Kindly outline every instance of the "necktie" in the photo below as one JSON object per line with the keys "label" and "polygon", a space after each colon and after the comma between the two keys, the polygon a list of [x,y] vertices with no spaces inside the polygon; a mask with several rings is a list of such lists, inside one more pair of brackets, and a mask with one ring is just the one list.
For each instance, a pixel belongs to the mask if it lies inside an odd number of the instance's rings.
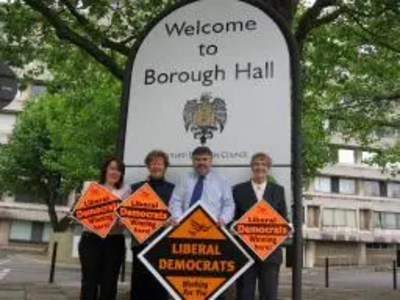
{"label": "necktie", "polygon": [[205,177],[203,176],[199,176],[193,191],[190,203],[190,206],[192,206],[198,202],[201,198],[203,190],[204,185],[204,181]]}

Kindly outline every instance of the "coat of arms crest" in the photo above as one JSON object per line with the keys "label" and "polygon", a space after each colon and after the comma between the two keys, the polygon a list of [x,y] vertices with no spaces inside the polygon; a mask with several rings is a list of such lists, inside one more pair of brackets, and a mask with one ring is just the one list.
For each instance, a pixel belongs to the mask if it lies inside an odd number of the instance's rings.
{"label": "coat of arms crest", "polygon": [[210,93],[203,93],[198,101],[198,99],[188,100],[185,105],[183,113],[183,118],[186,131],[190,130],[193,134],[194,138],[200,140],[201,144],[206,144],[207,140],[214,138],[214,131],[222,132],[224,130],[227,120],[227,110],[225,101],[220,98],[213,98]]}

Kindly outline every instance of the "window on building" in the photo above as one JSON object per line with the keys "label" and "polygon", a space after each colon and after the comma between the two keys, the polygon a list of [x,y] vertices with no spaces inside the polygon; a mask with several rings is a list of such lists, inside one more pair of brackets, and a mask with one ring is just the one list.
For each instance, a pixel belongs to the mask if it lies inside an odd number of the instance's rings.
{"label": "window on building", "polygon": [[396,245],[395,244],[379,243],[367,243],[366,246],[367,249],[395,249],[396,247]]}
{"label": "window on building", "polygon": [[400,213],[384,212],[374,212],[374,228],[387,229],[392,230],[396,229],[400,229]]}
{"label": "window on building", "polygon": [[13,220],[11,224],[10,232],[9,234],[9,238],[10,240],[21,241],[28,241],[31,239],[32,223],[32,222],[16,220]]}
{"label": "window on building", "polygon": [[318,192],[327,193],[336,193],[353,195],[357,193],[357,181],[354,179],[340,178],[335,176],[329,177],[325,177],[319,176],[314,181],[314,191]]}
{"label": "window on building", "polygon": [[347,210],[345,211],[346,219],[346,226],[349,227],[355,228],[357,227],[357,223],[356,210]]}
{"label": "window on building", "polygon": [[365,196],[376,197],[387,197],[388,193],[388,189],[387,184],[385,181],[377,181],[367,180],[363,182],[363,186],[364,194]]}
{"label": "window on building", "polygon": [[393,183],[388,183],[388,197],[395,198],[400,198],[400,183],[395,183],[391,182]]}
{"label": "window on building", "polygon": [[334,226],[335,222],[334,221],[334,209],[324,209],[323,212],[323,225],[326,226]]}
{"label": "window on building", "polygon": [[361,159],[362,164],[367,165],[372,165],[376,166],[377,165],[372,163],[372,162],[375,158],[377,154],[376,152],[364,151],[363,151],[361,155],[362,156]]}
{"label": "window on building", "polygon": [[[24,193],[20,192],[20,193],[15,194],[15,202],[22,203],[26,203],[43,204],[43,203],[39,198],[32,194],[28,193]],[[57,205],[64,206],[68,205],[68,200],[69,202],[68,196],[62,196],[57,199],[55,204]]]}
{"label": "window on building", "polygon": [[56,200],[56,205],[63,206],[67,206],[69,201],[69,200],[68,196],[63,196],[65,195],[61,196]]}
{"label": "window on building", "polygon": [[397,219],[397,214],[393,213],[385,213],[383,216],[384,228],[389,229],[396,229],[398,228]]}
{"label": "window on building", "polygon": [[331,191],[331,181],[329,177],[316,177],[314,181],[314,190],[317,192],[330,193]]}
{"label": "window on building", "polygon": [[344,194],[352,194],[352,195],[356,194],[356,180],[352,179],[345,179],[341,178],[340,180],[339,178],[339,193]]}
{"label": "window on building", "polygon": [[323,225],[327,227],[348,227],[355,228],[357,224],[356,219],[356,210],[339,209],[331,208],[326,208],[323,212]]}
{"label": "window on building", "polygon": [[308,206],[307,209],[307,226],[311,228],[318,228],[319,226],[320,211],[320,207],[318,206]]}
{"label": "window on building", "polygon": [[52,231],[52,229],[49,223],[14,220],[12,220],[9,236],[9,239],[13,241],[27,242],[40,243],[47,242],[50,240],[50,236]]}
{"label": "window on building", "polygon": [[356,155],[355,150],[351,149],[339,149],[338,152],[338,161],[339,163],[350,164],[355,164],[356,160]]}
{"label": "window on building", "polygon": [[387,197],[388,195],[387,182],[381,181],[379,182],[380,190],[380,196],[383,197]]}
{"label": "window on building", "polygon": [[383,228],[382,215],[384,213],[378,212],[374,212],[374,228],[381,228],[379,229]]}
{"label": "window on building", "polygon": [[24,203],[40,203],[40,201],[35,195],[28,193],[16,193],[15,196],[15,202]]}
{"label": "window on building", "polygon": [[31,240],[32,242],[39,243],[42,241],[43,232],[44,228],[44,223],[40,222],[32,222]]}
{"label": "window on building", "polygon": [[334,226],[345,227],[346,225],[346,211],[342,210],[340,210],[336,209],[335,211],[334,209]]}
{"label": "window on building", "polygon": [[398,137],[400,133],[398,129],[394,127],[379,127],[376,131],[375,129],[375,133],[378,138],[394,138]]}
{"label": "window on building", "polygon": [[43,95],[46,91],[46,87],[43,85],[36,84],[31,87],[31,91],[34,97],[35,96],[39,96]]}
{"label": "window on building", "polygon": [[339,193],[339,177],[331,177],[331,192],[334,193]]}
{"label": "window on building", "polygon": [[364,195],[366,196],[379,197],[380,195],[380,186],[379,181],[364,181],[363,184]]}
{"label": "window on building", "polygon": [[52,227],[50,223],[43,223],[45,224],[43,230],[42,238],[42,242],[49,242],[51,237],[51,235],[53,231]]}
{"label": "window on building", "polygon": [[360,228],[361,230],[365,230],[367,231],[371,230],[371,216],[372,214],[371,210],[360,209]]}

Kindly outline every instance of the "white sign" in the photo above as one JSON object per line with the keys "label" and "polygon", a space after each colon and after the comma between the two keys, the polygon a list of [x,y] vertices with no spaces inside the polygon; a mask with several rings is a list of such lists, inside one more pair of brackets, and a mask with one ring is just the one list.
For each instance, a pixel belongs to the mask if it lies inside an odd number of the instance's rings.
{"label": "white sign", "polygon": [[124,150],[124,161],[129,166],[142,166],[144,157],[150,150],[161,149],[169,153],[172,166],[186,166],[190,164],[190,152],[203,143],[211,148],[215,155],[214,164],[218,166],[239,166],[248,165],[252,154],[261,151],[269,152],[275,164],[289,167],[291,163],[291,82],[290,53],[283,33],[271,17],[261,9],[245,1],[233,0],[203,0],[189,3],[167,15],[152,28],[140,45],[134,58],[129,89]]}

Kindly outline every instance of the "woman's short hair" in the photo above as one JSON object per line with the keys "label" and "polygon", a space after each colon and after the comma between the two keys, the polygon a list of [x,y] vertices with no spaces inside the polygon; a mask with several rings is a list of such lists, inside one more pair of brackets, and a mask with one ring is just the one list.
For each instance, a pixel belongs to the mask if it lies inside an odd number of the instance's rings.
{"label": "woman's short hair", "polygon": [[262,160],[266,162],[267,163],[267,167],[270,168],[272,167],[273,161],[272,163],[272,159],[267,153],[261,152],[260,152],[253,154],[253,155],[251,159],[250,165],[252,166],[256,160]]}
{"label": "woman's short hair", "polygon": [[161,150],[154,150],[147,154],[147,155],[144,162],[147,167],[149,167],[150,163],[155,159],[157,158],[161,158],[163,159],[165,168],[168,168],[170,163],[169,162],[169,158],[167,154],[163,151]]}
{"label": "woman's short hair", "polygon": [[112,162],[115,162],[117,164],[117,168],[121,174],[121,176],[119,180],[115,185],[116,190],[117,189],[120,189],[122,186],[124,180],[125,170],[125,164],[121,161],[115,157],[111,157],[106,160],[101,168],[100,173],[100,178],[99,183],[101,184],[105,184],[106,182],[107,170],[109,166]]}

